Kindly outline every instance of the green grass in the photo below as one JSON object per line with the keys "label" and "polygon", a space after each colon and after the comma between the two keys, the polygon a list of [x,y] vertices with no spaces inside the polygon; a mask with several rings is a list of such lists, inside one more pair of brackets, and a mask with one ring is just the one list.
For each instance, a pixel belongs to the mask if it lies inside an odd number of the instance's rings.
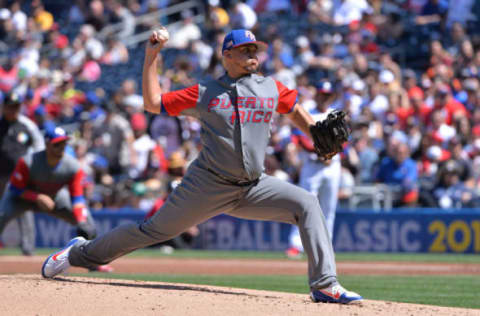
{"label": "green grass", "polygon": [[[337,261],[389,261],[412,262],[429,262],[452,263],[480,263],[480,255],[476,254],[422,254],[400,253],[337,253],[336,256]],[[195,250],[178,250],[170,255],[163,254],[157,249],[141,249],[126,256],[129,257],[139,257],[143,258],[154,257],[188,258],[211,259],[285,259],[286,257],[283,252],[236,251]],[[0,250],[0,256],[11,255],[21,255],[19,248],[4,248]],[[35,250],[37,255],[47,255],[58,249],[43,248]]]}
{"label": "green grass", "polygon": [[[454,307],[475,308],[480,308],[480,276],[416,276],[412,277],[398,276],[350,276],[346,275],[339,278],[343,286],[361,293],[367,299],[392,301]],[[128,274],[111,274],[90,273],[86,274],[76,274],[82,276],[118,279],[122,279],[195,284],[276,291],[308,294],[307,276],[238,275],[224,276],[200,275],[174,275]]]}

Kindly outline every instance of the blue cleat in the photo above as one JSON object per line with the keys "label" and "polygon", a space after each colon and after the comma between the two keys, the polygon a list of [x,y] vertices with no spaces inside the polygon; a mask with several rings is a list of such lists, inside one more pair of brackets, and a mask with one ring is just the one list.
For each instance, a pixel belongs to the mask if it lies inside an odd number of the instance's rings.
{"label": "blue cleat", "polygon": [[64,248],[59,251],[52,254],[46,259],[42,267],[41,273],[44,278],[52,278],[57,275],[67,270],[70,266],[69,262],[68,257],[70,250],[73,246],[75,244],[80,241],[85,241],[84,237],[76,237],[71,240]]}
{"label": "blue cleat", "polygon": [[311,300],[316,303],[321,302],[326,303],[330,303],[349,304],[359,302],[363,300],[362,296],[354,292],[348,291],[338,284],[336,284],[324,289],[320,289],[312,290],[310,294]]}

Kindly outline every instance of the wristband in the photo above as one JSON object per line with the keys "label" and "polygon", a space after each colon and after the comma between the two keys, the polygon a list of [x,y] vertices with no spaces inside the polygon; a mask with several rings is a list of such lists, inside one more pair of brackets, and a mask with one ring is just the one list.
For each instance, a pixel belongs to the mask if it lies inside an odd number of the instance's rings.
{"label": "wristband", "polygon": [[87,210],[85,206],[83,205],[73,206],[73,214],[77,222],[78,223],[85,222],[87,218]]}
{"label": "wristband", "polygon": [[37,199],[38,195],[39,194],[35,192],[30,190],[27,190],[23,192],[22,197],[23,198],[30,201],[35,202]]}

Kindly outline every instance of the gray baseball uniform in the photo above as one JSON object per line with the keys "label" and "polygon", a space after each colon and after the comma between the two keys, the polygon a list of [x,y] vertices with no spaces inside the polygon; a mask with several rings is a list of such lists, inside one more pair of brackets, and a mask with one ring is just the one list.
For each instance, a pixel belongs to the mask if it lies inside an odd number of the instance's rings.
{"label": "gray baseball uniform", "polygon": [[[40,193],[50,196],[55,201],[55,209],[50,214],[64,220],[73,225],[77,225],[79,232],[87,238],[92,238],[95,236],[96,228],[90,213],[83,205],[83,192],[82,185],[83,173],[77,160],[72,156],[65,154],[60,161],[54,168],[47,164],[47,160],[46,151],[44,150],[33,154],[29,154],[21,158],[18,162],[11,176],[9,186],[5,192],[0,202],[0,233],[2,232],[6,224],[11,220],[30,210],[37,212],[42,212],[37,206],[35,202],[35,196]],[[80,205],[80,207],[72,207],[72,204]]]}
{"label": "gray baseball uniform", "polygon": [[190,166],[182,182],[170,195],[161,209],[146,222],[121,226],[94,240],[75,244],[69,254],[70,265],[91,268],[111,261],[134,250],[173,238],[190,227],[222,213],[241,218],[284,222],[298,225],[308,260],[309,283],[312,288],[323,288],[337,282],[333,250],[317,197],[301,188],[263,173],[263,164],[270,131],[271,120],[274,112],[287,113],[292,110],[296,103],[297,92],[286,88],[280,83],[270,78],[252,74],[233,80],[227,76],[178,91],[162,94],[162,108],[172,115],[191,115],[198,118],[202,125],[202,136],[203,148],[199,156]]}

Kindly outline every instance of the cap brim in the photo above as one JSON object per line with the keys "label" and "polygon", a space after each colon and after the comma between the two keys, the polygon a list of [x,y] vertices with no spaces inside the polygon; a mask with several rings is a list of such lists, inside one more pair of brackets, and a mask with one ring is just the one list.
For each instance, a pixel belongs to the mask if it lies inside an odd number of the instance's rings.
{"label": "cap brim", "polygon": [[60,142],[65,141],[69,139],[69,136],[60,136],[55,138],[54,138],[49,141],[51,144],[55,144]]}
{"label": "cap brim", "polygon": [[333,91],[332,90],[318,89],[317,88],[317,92],[325,94],[333,94]]}
{"label": "cap brim", "polygon": [[232,48],[235,48],[240,47],[245,45],[249,45],[252,44],[257,46],[257,51],[260,52],[266,51],[268,48],[268,44],[264,43],[266,42],[258,41],[250,41],[252,42],[247,42],[232,46]]}

